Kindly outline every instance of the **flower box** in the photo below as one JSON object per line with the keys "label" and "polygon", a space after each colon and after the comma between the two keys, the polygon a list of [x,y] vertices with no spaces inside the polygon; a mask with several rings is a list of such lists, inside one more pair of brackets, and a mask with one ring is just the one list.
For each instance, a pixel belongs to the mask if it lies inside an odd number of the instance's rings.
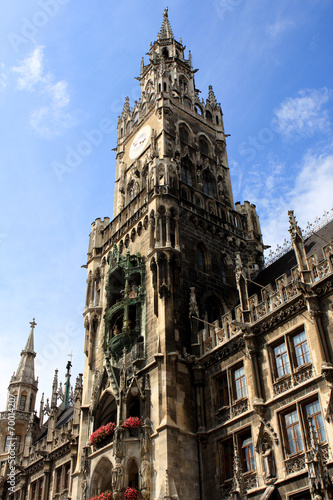
{"label": "flower box", "polygon": [[113,496],[113,494],[111,490],[108,490],[98,495],[92,497],[88,500],[112,500]]}
{"label": "flower box", "polygon": [[125,500],[137,500],[141,494],[140,491],[135,488],[129,487],[128,486],[124,492],[123,491],[123,496]]}
{"label": "flower box", "polygon": [[116,425],[114,422],[109,422],[109,423],[103,426],[102,426],[92,433],[90,437],[90,443],[93,445],[97,445],[101,443],[107,439],[108,437],[113,435]]}
{"label": "flower box", "polygon": [[141,428],[143,424],[142,420],[138,417],[128,417],[122,425],[122,427],[126,429]]}

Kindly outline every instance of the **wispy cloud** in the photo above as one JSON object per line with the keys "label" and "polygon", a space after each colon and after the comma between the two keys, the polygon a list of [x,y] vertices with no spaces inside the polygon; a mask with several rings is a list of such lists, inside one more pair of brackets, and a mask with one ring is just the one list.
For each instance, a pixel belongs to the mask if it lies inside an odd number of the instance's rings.
{"label": "wispy cloud", "polygon": [[17,85],[18,89],[23,90],[33,90],[36,84],[42,82],[46,78],[43,75],[44,70],[43,67],[43,48],[44,47],[40,46],[35,48],[29,56],[23,60],[19,66],[12,67],[12,71],[18,74]]}
{"label": "wispy cloud", "polygon": [[31,126],[42,136],[46,138],[52,138],[61,134],[64,129],[68,129],[76,124],[76,119],[73,113],[69,111],[70,99],[68,91],[68,83],[64,80],[57,81],[51,72],[46,72],[44,65],[44,47],[38,46],[17,66],[13,67],[12,71],[18,75],[17,82],[17,87],[19,90],[38,91],[43,98],[43,106],[36,110],[31,114],[30,121]]}
{"label": "wispy cloud", "polygon": [[[321,154],[309,152],[305,155],[299,167],[298,175],[296,177],[292,186],[281,193],[279,197],[274,198],[274,202],[270,203],[265,203],[270,197],[270,192],[268,191],[262,202],[266,205],[265,216],[261,221],[265,244],[270,244],[274,248],[278,243],[281,244],[285,238],[288,238],[288,219],[287,214],[288,210],[293,210],[301,227],[305,228],[308,221],[313,222],[315,216],[320,216],[326,211],[330,210],[333,206],[332,200],[333,184],[333,158],[332,147],[330,150]],[[258,204],[262,204],[258,199]]]}
{"label": "wispy cloud", "polygon": [[274,23],[266,25],[266,26],[265,30],[267,35],[272,39],[276,39],[278,37],[284,32],[293,26],[293,22],[289,20],[280,20],[282,21],[277,21]]}
{"label": "wispy cloud", "polygon": [[325,87],[321,89],[304,89],[299,91],[298,97],[292,98],[288,98],[282,102],[279,108],[274,111],[275,116],[277,120],[277,129],[286,139],[292,136],[305,137],[310,137],[314,135],[318,132],[325,132],[330,129],[330,122],[325,105],[329,100],[332,94],[330,89]]}
{"label": "wispy cloud", "polygon": [[0,65],[0,91],[4,91],[7,86],[7,76],[5,70],[5,64],[2,62]]}

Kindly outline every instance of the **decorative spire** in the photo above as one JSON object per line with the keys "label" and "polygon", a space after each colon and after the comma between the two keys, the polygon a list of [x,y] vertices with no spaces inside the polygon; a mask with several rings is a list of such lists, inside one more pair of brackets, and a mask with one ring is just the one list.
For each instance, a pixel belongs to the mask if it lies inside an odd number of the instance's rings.
{"label": "decorative spire", "polygon": [[70,392],[71,387],[70,385],[70,381],[71,375],[70,370],[72,366],[71,360],[70,362],[69,360],[66,366],[66,376],[65,388],[64,401],[66,410],[69,406]]}
{"label": "decorative spire", "polygon": [[125,98],[124,108],[123,109],[123,114],[126,116],[130,111],[129,98],[127,95]]}
{"label": "decorative spire", "polygon": [[157,37],[159,41],[160,40],[174,38],[173,32],[168,18],[168,9],[167,7],[164,11],[163,18],[161,29]]}
{"label": "decorative spire", "polygon": [[31,384],[36,385],[34,373],[34,359],[36,356],[34,349],[34,329],[36,325],[35,319],[34,317],[32,322],[30,322],[31,328],[30,333],[27,340],[25,348],[21,352],[21,359],[15,377],[13,377],[11,382],[26,382]]}
{"label": "decorative spire", "polygon": [[56,408],[57,404],[58,390],[58,371],[56,368],[55,373],[52,386],[51,407],[52,408]]}
{"label": "decorative spire", "polygon": [[209,89],[208,100],[212,106],[216,105],[217,103],[216,98],[214,93],[213,88],[210,84],[208,88]]}

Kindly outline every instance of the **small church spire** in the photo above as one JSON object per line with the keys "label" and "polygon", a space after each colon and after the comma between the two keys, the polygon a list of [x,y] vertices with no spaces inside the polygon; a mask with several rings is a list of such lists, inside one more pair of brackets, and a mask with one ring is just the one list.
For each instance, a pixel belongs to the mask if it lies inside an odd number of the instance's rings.
{"label": "small church spire", "polygon": [[30,333],[27,340],[25,348],[21,352],[21,358],[18,369],[15,376],[15,381],[23,381],[28,383],[35,384],[34,367],[34,359],[36,356],[34,349],[34,329],[37,324],[34,317],[32,322],[30,322],[31,328]]}
{"label": "small church spire", "polygon": [[164,11],[162,24],[161,29],[157,37],[159,41],[160,40],[172,38],[173,39],[174,37],[173,33],[168,17],[168,6]]}
{"label": "small church spire", "polygon": [[217,104],[215,95],[213,89],[212,85],[209,85],[208,90],[209,88],[208,99],[208,100],[212,106],[216,105]]}

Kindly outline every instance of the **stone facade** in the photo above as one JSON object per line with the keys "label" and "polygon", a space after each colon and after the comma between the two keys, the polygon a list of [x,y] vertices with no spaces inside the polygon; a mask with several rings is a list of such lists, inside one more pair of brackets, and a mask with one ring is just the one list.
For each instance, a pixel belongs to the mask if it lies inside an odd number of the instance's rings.
{"label": "stone facade", "polygon": [[[291,211],[289,215],[292,250],[264,269],[262,234],[255,206],[248,202],[234,204],[228,162],[222,110],[210,85],[206,102],[201,99],[195,85],[191,54],[185,59],[183,41],[175,41],[166,10],[157,40],[150,45],[148,65],[142,59],[140,77],[141,97],[132,110],[127,98],[119,118],[113,219],[95,219],[89,239],[87,266],[87,289],[84,313],[84,351],[86,356],[82,390],[79,379],[73,402],[57,409],[58,387],[55,381],[46,434],[31,433],[30,458],[21,455],[18,476],[24,482],[25,494],[18,489],[11,497],[38,499],[33,483],[43,476],[42,498],[88,499],[110,489],[115,499],[121,499],[127,487],[138,488],[143,499],[205,500],[211,498],[331,498],[330,470],[332,458],[332,277],[333,265],[332,222],[305,241]],[[57,487],[65,476],[68,488]],[[56,471],[67,466],[59,480]],[[4,487],[3,498],[10,492]]]}

